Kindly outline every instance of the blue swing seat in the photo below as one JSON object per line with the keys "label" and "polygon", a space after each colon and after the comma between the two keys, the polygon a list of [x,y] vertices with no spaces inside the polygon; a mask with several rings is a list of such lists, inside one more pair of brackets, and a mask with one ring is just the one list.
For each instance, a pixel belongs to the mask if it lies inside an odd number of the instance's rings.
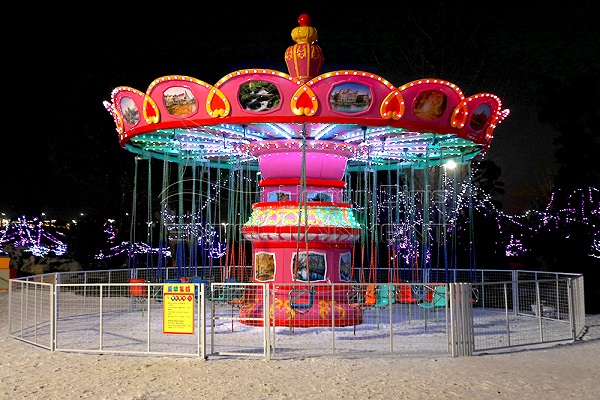
{"label": "blue swing seat", "polygon": [[432,290],[432,296],[431,301],[423,301],[418,303],[419,306],[426,309],[440,307],[446,307],[446,287],[441,285],[435,286]]}
{"label": "blue swing seat", "polygon": [[395,295],[395,287],[388,285],[382,285],[378,287],[377,292],[375,307],[385,307],[396,302]]}

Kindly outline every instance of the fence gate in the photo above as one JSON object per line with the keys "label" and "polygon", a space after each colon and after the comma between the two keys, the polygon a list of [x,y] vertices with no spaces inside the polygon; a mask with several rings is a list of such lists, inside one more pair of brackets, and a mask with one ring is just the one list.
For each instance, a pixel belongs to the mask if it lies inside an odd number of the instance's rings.
{"label": "fence gate", "polygon": [[207,304],[207,316],[210,321],[210,348],[208,355],[216,356],[220,355],[233,356],[255,356],[270,359],[270,334],[269,325],[270,321],[269,314],[270,296],[268,284],[254,283],[211,283]]}

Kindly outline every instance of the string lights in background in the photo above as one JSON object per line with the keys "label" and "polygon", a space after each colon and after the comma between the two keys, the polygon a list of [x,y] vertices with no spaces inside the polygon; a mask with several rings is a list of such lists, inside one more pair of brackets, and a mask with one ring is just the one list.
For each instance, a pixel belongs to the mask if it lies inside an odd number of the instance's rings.
{"label": "string lights in background", "polygon": [[[491,199],[475,185],[470,188],[473,198],[473,207],[490,218],[496,218],[499,230],[506,234],[505,253],[506,257],[518,257],[532,250],[527,245],[529,240],[542,232],[550,232],[558,237],[569,238],[575,228],[584,228],[589,235],[589,257],[600,258],[600,190],[596,188],[578,189],[566,197],[566,207],[555,210],[556,192],[552,195],[550,201],[543,211],[528,211],[521,215],[509,215],[500,210],[492,203]],[[20,248],[25,252],[38,257],[62,256],[67,254],[67,235],[68,227],[57,227],[51,222],[35,217],[28,218],[22,216],[14,220],[9,220],[0,228],[0,254],[6,254],[5,247],[10,246]],[[103,228],[107,238],[108,250],[99,252],[94,258],[101,260],[125,254],[163,254],[170,258],[171,252],[169,247],[153,247],[149,244],[139,242],[132,245],[127,241],[119,244],[115,243],[117,235],[114,220],[107,220]],[[212,225],[205,223],[196,223],[185,231],[194,233],[197,238],[200,249],[212,258],[220,258],[226,254],[226,246],[222,241],[218,231]],[[409,241],[402,238],[408,228],[397,224],[394,228],[394,241],[402,252],[406,252]],[[455,215],[469,206],[465,193],[469,191],[460,191]],[[169,215],[164,220],[173,225],[176,219],[173,215]],[[421,216],[417,214],[412,223],[422,224]],[[188,216],[187,220],[199,221],[200,216],[193,218]]]}
{"label": "string lights in background", "polygon": [[22,248],[27,252],[34,256],[43,257],[47,257],[52,255],[61,256],[67,253],[67,245],[65,241],[65,233],[61,228],[54,226],[51,222],[46,222],[37,217],[28,218],[22,216],[5,224],[0,231],[0,254],[3,254],[5,246],[12,246],[16,248]]}

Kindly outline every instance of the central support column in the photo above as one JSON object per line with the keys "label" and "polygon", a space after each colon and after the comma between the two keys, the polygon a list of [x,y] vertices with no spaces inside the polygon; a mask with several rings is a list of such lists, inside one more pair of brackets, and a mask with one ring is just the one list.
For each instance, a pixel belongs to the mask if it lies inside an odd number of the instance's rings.
{"label": "central support column", "polygon": [[[261,190],[261,201],[254,204],[252,214],[242,230],[243,236],[252,242],[253,264],[253,282],[270,282],[274,300],[269,312],[276,326],[308,327],[317,326],[344,326],[362,324],[362,311],[348,305],[347,286],[341,286],[332,292],[331,286],[318,284],[350,282],[352,245],[360,236],[360,226],[355,220],[350,204],[343,202],[344,176],[348,158],[353,155],[353,146],[312,140],[306,141],[290,140],[258,143],[249,151],[258,158],[262,179],[259,183]],[[241,308],[241,317],[254,318],[262,309],[262,304],[255,304],[251,307]]]}

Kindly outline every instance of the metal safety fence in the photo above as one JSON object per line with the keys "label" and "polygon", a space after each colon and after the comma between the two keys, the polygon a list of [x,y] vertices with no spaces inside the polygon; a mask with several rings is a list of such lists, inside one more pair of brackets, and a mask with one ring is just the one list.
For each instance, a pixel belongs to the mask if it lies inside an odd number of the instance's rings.
{"label": "metal safety fence", "polygon": [[[284,286],[265,283],[231,282],[212,282],[202,279],[192,279],[187,282],[175,279],[160,283],[128,279],[117,271],[98,271],[100,276],[88,271],[49,274],[9,280],[9,333],[13,337],[51,351],[213,357],[291,358],[317,356],[376,356],[385,355],[408,356],[465,356],[494,351],[506,351],[516,347],[546,345],[574,341],[583,334],[585,327],[583,276],[572,274],[541,275],[524,271],[499,271],[482,275],[478,283],[322,283]],[[174,294],[184,294],[189,307],[181,319],[176,314],[182,310],[170,308]],[[187,293],[172,292],[180,286],[186,288]],[[125,282],[109,282],[114,277]]]}

